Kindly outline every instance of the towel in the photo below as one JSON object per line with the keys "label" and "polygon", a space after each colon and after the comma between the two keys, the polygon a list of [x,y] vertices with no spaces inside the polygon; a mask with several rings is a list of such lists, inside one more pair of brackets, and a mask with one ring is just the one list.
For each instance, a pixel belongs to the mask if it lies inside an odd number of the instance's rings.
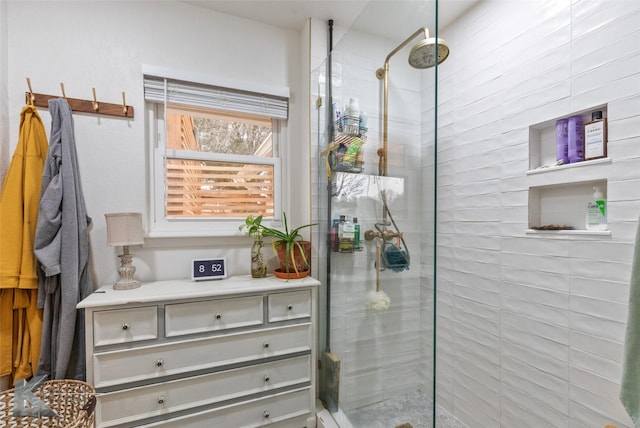
{"label": "towel", "polygon": [[620,394],[620,400],[633,421],[635,427],[640,428],[640,227],[637,228],[630,283],[629,302],[627,324],[626,329],[624,349],[623,370]]}

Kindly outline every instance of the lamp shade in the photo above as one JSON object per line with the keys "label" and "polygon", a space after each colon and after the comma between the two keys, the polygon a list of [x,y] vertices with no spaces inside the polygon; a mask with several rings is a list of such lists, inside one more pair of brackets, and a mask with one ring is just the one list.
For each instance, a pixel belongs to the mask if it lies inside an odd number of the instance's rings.
{"label": "lamp shade", "polygon": [[138,245],[144,243],[144,236],[142,222],[142,213],[105,213],[107,229],[107,244],[110,246],[121,246]]}

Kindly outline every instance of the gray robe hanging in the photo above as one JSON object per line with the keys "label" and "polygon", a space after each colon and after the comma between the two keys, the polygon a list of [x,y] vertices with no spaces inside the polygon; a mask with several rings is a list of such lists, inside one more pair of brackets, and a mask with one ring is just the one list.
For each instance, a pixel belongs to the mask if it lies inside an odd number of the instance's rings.
{"label": "gray robe hanging", "polygon": [[84,326],[82,313],[76,309],[77,303],[92,292],[93,288],[88,275],[89,241],[88,229],[92,219],[88,217],[80,181],[71,110],[65,99],[49,100],[49,109],[52,120],[49,150],[44,170],[34,251],[41,265],[39,275],[38,306],[44,309],[43,314],[42,345],[37,375],[47,374],[52,379],[67,378],[85,380],[85,363]]}

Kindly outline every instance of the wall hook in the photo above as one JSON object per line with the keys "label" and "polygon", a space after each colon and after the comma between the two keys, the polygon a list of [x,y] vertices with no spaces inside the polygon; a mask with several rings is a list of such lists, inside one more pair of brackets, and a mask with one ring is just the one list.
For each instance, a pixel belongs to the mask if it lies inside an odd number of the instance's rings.
{"label": "wall hook", "polygon": [[29,92],[28,103],[29,105],[33,107],[34,106],[35,96],[34,96],[31,84],[30,78],[28,77],[26,77],[27,84]]}
{"label": "wall hook", "polygon": [[123,90],[122,94],[123,110],[123,114],[126,115],[127,113],[128,108],[126,104],[125,93]]}
{"label": "wall hook", "polygon": [[[134,118],[134,107],[125,105],[125,95],[122,91],[123,104],[119,103],[98,102],[95,86],[92,89],[93,94],[92,98],[83,99],[67,98],[66,92],[63,83],[60,83],[60,88],[62,93],[62,97],[66,100],[73,113],[79,112],[112,116]],[[34,93],[33,94],[29,78],[27,78],[27,84],[30,90],[25,92],[25,103],[33,106],[47,108],[49,107],[48,102],[54,99],[59,99],[61,95],[53,95]]]}
{"label": "wall hook", "polygon": [[97,101],[96,92],[95,87],[92,88],[93,98],[93,110],[97,113],[99,109],[99,105]]}

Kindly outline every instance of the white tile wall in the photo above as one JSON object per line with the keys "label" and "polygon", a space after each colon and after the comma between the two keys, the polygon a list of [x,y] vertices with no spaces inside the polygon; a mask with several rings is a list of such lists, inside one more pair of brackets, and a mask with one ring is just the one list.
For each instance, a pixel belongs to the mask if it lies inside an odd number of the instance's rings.
{"label": "white tile wall", "polygon": [[[439,178],[438,291],[438,402],[471,427],[602,427],[608,423],[623,427],[632,426],[618,399],[631,259],[640,205],[639,188],[640,72],[640,4],[623,1],[560,1],[510,2],[492,1],[481,3],[442,33],[453,53],[439,69]],[[597,174],[608,179],[609,221],[611,237],[557,237],[527,236],[527,188],[536,178],[525,176],[528,165],[528,125],[603,104],[608,106],[610,164],[600,167]],[[589,179],[589,169],[574,173],[579,179]],[[483,207],[493,207],[494,216]],[[489,279],[496,287],[486,285]]]}

